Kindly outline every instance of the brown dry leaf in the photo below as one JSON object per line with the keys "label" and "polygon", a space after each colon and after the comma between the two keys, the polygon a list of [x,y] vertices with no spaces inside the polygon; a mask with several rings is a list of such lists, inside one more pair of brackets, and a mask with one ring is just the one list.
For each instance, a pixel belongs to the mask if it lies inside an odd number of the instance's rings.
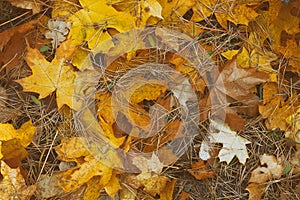
{"label": "brown dry leaf", "polygon": [[39,49],[45,44],[46,44],[45,40],[42,35],[35,27],[38,23],[38,20],[33,20],[23,24],[19,26],[14,27],[0,33],[0,65],[3,65],[3,67],[6,67],[6,72],[8,72],[16,67],[22,67],[24,60],[24,55],[26,48],[26,41],[31,45],[29,46]]}
{"label": "brown dry leaf", "polygon": [[[252,116],[258,113],[253,113],[253,110],[246,109],[248,106],[253,108],[253,104],[257,105],[260,99],[254,94],[250,90],[259,84],[267,81],[269,77],[267,73],[257,71],[253,68],[249,69],[242,69],[237,66],[237,58],[235,55],[232,60],[227,61],[223,67],[219,75],[213,88],[210,89],[210,97],[202,99],[200,102],[200,106],[204,108],[209,108],[212,104],[215,106],[219,104],[224,105],[229,103],[233,103],[233,107],[226,107],[226,124],[235,125],[231,128],[234,130],[240,130],[243,128],[244,120],[236,114],[233,113],[236,112],[246,114]],[[206,115],[202,114],[201,118],[204,118]],[[241,123],[235,123],[235,120],[239,121]],[[234,106],[235,103],[239,106]],[[207,112],[204,110],[205,114]]]}
{"label": "brown dry leaf", "polygon": [[263,87],[263,105],[259,105],[259,111],[261,114],[263,118],[267,119],[265,123],[268,129],[271,130],[274,128],[279,128],[284,131],[288,129],[288,125],[285,119],[296,112],[297,108],[300,104],[300,103],[296,94],[294,94],[286,100],[285,101],[285,96],[284,92],[280,89],[278,89],[278,87],[276,83],[266,83]]}
{"label": "brown dry leaf", "polygon": [[267,186],[263,185],[263,184],[270,180],[275,179],[279,179],[282,175],[283,171],[283,167],[277,160],[273,155],[269,155],[265,154],[261,156],[260,157],[260,161],[261,165],[267,165],[267,167],[259,167],[252,171],[251,174],[248,187],[245,189],[249,191],[250,197],[254,200],[258,200],[261,198],[263,190]]}
{"label": "brown dry leaf", "polygon": [[248,200],[260,200],[264,192],[265,186],[262,184],[255,183],[251,183],[247,186],[246,190],[249,192],[249,196]]}
{"label": "brown dry leaf", "polygon": [[10,168],[5,162],[1,161],[1,175],[2,177],[0,183],[0,190],[1,196],[0,198],[4,200],[13,200],[18,199],[27,200],[31,199],[31,198],[34,193],[36,189],[36,185],[27,186],[24,179],[22,175],[21,176],[20,168],[14,169]]}
{"label": "brown dry leaf", "polygon": [[26,77],[16,81],[22,85],[24,91],[29,92],[34,92],[40,94],[39,98],[41,99],[46,97],[52,93],[52,92],[56,92],[56,97],[58,108],[60,108],[65,104],[71,108],[75,110],[80,109],[80,101],[75,101],[74,94],[74,81],[77,75],[73,70],[71,66],[66,63],[71,57],[76,48],[72,41],[69,40],[61,44],[61,46],[57,49],[55,57],[50,63],[44,57],[37,49],[33,49],[28,46],[28,51],[25,59],[32,71],[32,76]]}
{"label": "brown dry leaf", "polygon": [[198,162],[194,163],[192,163],[192,168],[187,170],[189,171],[188,172],[192,175],[198,180],[210,178],[214,177],[215,175],[213,171],[208,170],[208,166],[209,165],[205,164],[203,160],[199,160]]}
{"label": "brown dry leaf", "polygon": [[283,166],[280,164],[279,163],[277,159],[272,155],[262,154],[264,155],[260,156],[260,161],[261,165],[267,165],[267,167],[259,167],[254,170],[251,172],[251,176],[249,182],[250,183],[259,183],[259,184],[267,182],[269,180],[275,179],[279,179],[282,175],[283,170]]}
{"label": "brown dry leaf", "polygon": [[243,69],[238,67],[237,62],[237,57],[234,57],[233,59],[227,62],[226,63],[223,67],[217,80],[216,87],[217,91],[220,92],[224,93],[228,96],[235,100],[243,102],[253,99],[255,95],[250,92],[250,89],[254,87],[259,84],[266,82],[269,78],[267,74],[263,72],[259,72],[255,69],[251,68],[252,69]]}
{"label": "brown dry leaf", "polygon": [[25,9],[29,9],[32,10],[33,14],[36,14],[40,12],[42,7],[42,3],[36,0],[21,0],[23,1],[17,0],[8,0],[13,6]]}

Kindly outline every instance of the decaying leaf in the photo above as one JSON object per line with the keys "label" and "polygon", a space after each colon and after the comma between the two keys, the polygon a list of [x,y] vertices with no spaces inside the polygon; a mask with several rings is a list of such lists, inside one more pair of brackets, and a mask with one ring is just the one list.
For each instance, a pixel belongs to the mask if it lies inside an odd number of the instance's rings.
{"label": "decaying leaf", "polygon": [[[211,125],[215,130],[220,132],[210,132],[208,136],[210,140],[211,143],[220,143],[224,144],[218,155],[218,158],[219,156],[221,162],[224,161],[228,164],[230,163],[232,159],[236,156],[238,159],[240,163],[245,164],[247,158],[249,158],[247,151],[246,144],[250,144],[251,142],[240,136],[238,136],[236,132],[231,130],[228,126],[212,120],[210,120]],[[199,151],[199,155],[201,159],[202,155],[207,155],[207,153]],[[204,159],[208,159],[206,156]]]}
{"label": "decaying leaf", "polygon": [[60,108],[65,104],[72,108],[76,110],[80,108],[79,102],[76,102],[74,96],[74,82],[76,75],[71,66],[66,63],[68,59],[70,59],[75,49],[74,44],[70,40],[65,42],[57,49],[55,58],[49,63],[38,50],[28,47],[28,51],[25,58],[32,71],[32,75],[22,79],[16,81],[22,85],[24,91],[31,92],[35,92],[41,95],[39,97],[40,99],[44,98],[53,92],[56,92],[56,96],[58,108]]}
{"label": "decaying leaf", "polygon": [[69,30],[71,27],[71,23],[63,21],[61,18],[58,18],[54,19],[50,19],[48,22],[48,29],[50,30],[45,33],[45,37],[48,39],[51,39],[52,46],[52,50],[55,50],[61,43],[62,42],[66,40],[66,36],[69,32]]}
{"label": "decaying leaf", "polygon": [[14,200],[16,199],[29,200],[34,193],[36,189],[36,185],[33,185],[27,186],[24,179],[22,175],[21,176],[20,168],[13,169],[8,166],[5,162],[1,161],[1,172],[0,191],[1,194],[0,199],[3,200]]}
{"label": "decaying leaf", "polygon": [[270,180],[274,179],[278,179],[282,176],[283,168],[283,167],[277,160],[273,155],[269,155],[265,154],[261,156],[260,157],[260,161],[261,165],[267,165],[267,167],[259,167],[252,171],[251,174],[248,187],[245,189],[249,191],[250,198],[248,199],[255,200],[259,200],[263,194],[264,188],[267,186],[263,184]]}

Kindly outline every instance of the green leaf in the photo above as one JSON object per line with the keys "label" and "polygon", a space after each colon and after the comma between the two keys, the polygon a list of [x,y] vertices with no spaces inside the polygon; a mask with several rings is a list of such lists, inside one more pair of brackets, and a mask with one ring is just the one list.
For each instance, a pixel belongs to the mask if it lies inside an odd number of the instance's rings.
{"label": "green leaf", "polygon": [[41,47],[39,51],[42,53],[47,51],[51,49],[51,47],[47,45],[46,45],[42,47]]}
{"label": "green leaf", "polygon": [[41,106],[41,103],[35,96],[31,95],[31,98],[34,103],[39,106]]}
{"label": "green leaf", "polygon": [[151,47],[155,47],[155,42],[152,36],[150,35],[148,35],[147,38],[151,46]]}
{"label": "green leaf", "polygon": [[286,166],[283,171],[283,175],[285,175],[289,173],[291,171],[292,167],[290,166]]}

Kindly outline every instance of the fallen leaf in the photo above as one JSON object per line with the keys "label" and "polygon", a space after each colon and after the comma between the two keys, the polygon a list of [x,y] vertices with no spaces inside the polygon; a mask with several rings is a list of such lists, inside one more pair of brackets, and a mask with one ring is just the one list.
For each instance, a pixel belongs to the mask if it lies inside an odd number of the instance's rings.
{"label": "fallen leaf", "polygon": [[52,174],[51,176],[47,175],[41,175],[37,182],[37,186],[36,191],[38,195],[42,198],[48,199],[49,198],[61,195],[63,194],[63,190],[57,185],[58,181],[57,178],[57,174]]}
{"label": "fallen leaf", "polygon": [[208,136],[210,140],[211,143],[220,143],[224,144],[218,155],[218,158],[219,156],[221,162],[225,161],[228,165],[230,163],[232,159],[236,156],[238,159],[240,163],[245,164],[247,158],[249,158],[247,151],[246,144],[250,144],[251,142],[238,135],[227,126],[218,122],[211,120],[210,121],[211,125],[215,130],[219,131],[218,133],[210,131],[209,135]]}
{"label": "fallen leaf", "polygon": [[61,18],[65,20],[69,18],[70,16],[76,12],[81,8],[79,4],[79,0],[67,0],[69,1],[63,0],[54,0],[52,4],[52,18]]}
{"label": "fallen leaf", "polygon": [[160,194],[160,200],[169,200],[173,199],[173,194],[175,186],[175,185],[177,181],[176,179],[171,180],[173,181],[169,181],[164,189]]}
{"label": "fallen leaf", "polygon": [[139,1],[123,0],[114,0],[113,2],[113,6],[119,11],[129,13],[137,19],[135,21],[139,28],[140,27],[145,27],[150,17],[155,17],[159,19],[164,19],[161,15],[162,10],[162,6],[160,4],[157,0],[145,0]]}
{"label": "fallen leaf", "polygon": [[42,7],[42,3],[38,1],[32,0],[21,0],[23,1],[15,0],[8,0],[12,5],[20,8],[27,9],[28,9],[32,10],[32,14],[36,14],[40,12]]}
{"label": "fallen leaf", "polygon": [[153,197],[154,197],[158,194],[162,193],[167,186],[170,179],[164,176],[161,176],[154,174],[149,178],[143,179],[143,177],[141,177],[133,175],[128,175],[124,178],[123,183],[127,184],[133,188],[138,190],[139,189],[140,189]]}
{"label": "fallen leaf", "polygon": [[158,156],[153,153],[152,152],[152,157],[149,159],[146,158],[142,156],[138,156],[133,158],[132,161],[135,166],[140,170],[141,170],[141,174],[138,175],[138,179],[144,180],[142,179],[147,179],[151,178],[153,172],[154,173],[159,174],[161,173],[164,166],[163,164],[158,157]]}
{"label": "fallen leaf", "polygon": [[66,36],[69,32],[70,27],[71,29],[71,24],[70,22],[66,22],[59,18],[55,18],[57,19],[50,19],[48,22],[48,26],[49,32],[48,30],[45,34],[45,36],[47,39],[51,39],[52,46],[52,50],[55,50],[61,43],[62,42],[66,40]]}
{"label": "fallen leaf", "polygon": [[[18,26],[14,27],[6,30],[0,33],[0,65],[5,66],[6,72],[13,71],[11,70],[15,68],[19,68],[23,65],[24,59],[24,55],[26,48],[26,42],[33,48],[40,49],[46,42],[41,33],[34,27],[39,26],[39,20],[33,20]],[[12,74],[14,76],[19,77],[19,75]],[[18,48],[14,47],[18,46]]]}
{"label": "fallen leaf", "polygon": [[[87,41],[90,49],[94,49],[101,46],[104,41],[110,41],[111,37],[107,30],[109,28],[115,29],[120,32],[125,32],[131,30],[137,26],[134,23],[134,17],[128,13],[124,12],[118,12],[112,5],[108,5],[105,1],[81,0],[80,3],[83,8],[71,16],[68,21],[72,21],[72,26],[68,38],[71,38],[77,46],[84,41]],[[108,46],[114,46],[114,45],[112,40]],[[89,28],[90,25],[94,28]]]}
{"label": "fallen leaf", "polygon": [[25,122],[19,129],[15,129],[12,124],[0,124],[0,151],[1,149],[0,155],[0,159],[4,160],[12,167],[17,167],[19,166],[22,159],[26,156],[27,156],[27,151],[24,149],[32,142],[34,134],[36,130],[36,127],[32,125],[32,121]]}
{"label": "fallen leaf", "polygon": [[21,176],[20,168],[14,169],[10,168],[5,162],[1,161],[1,175],[2,177],[0,183],[0,188],[1,196],[0,198],[4,200],[11,200],[18,199],[27,200],[31,199],[31,198],[34,193],[36,189],[36,185],[33,185],[27,186],[24,179],[22,175]]}
{"label": "fallen leaf", "polygon": [[295,113],[297,109],[297,108],[300,104],[298,101],[298,97],[295,93],[290,97],[286,100],[285,98],[285,94],[282,89],[278,88],[277,83],[266,83],[263,87],[263,104],[259,106],[259,111],[264,119],[267,119],[265,123],[268,129],[271,130],[274,128],[279,128],[282,130],[286,131],[288,127],[288,125],[286,121],[286,118]]}
{"label": "fallen leaf", "polygon": [[246,189],[249,193],[249,198],[247,199],[252,200],[260,200],[262,197],[264,193],[265,186],[262,184],[254,183],[250,183],[247,187]]}
{"label": "fallen leaf", "polygon": [[229,1],[223,0],[221,4],[217,4],[219,5],[216,9],[219,11],[215,13],[217,20],[221,26],[225,29],[227,29],[227,21],[229,21],[235,24],[236,25],[240,24],[247,25],[250,21],[255,19],[258,15],[258,14],[254,9],[249,6],[248,6],[246,2],[240,3],[236,3],[233,1]]}
{"label": "fallen leaf", "polygon": [[251,172],[251,176],[250,178],[248,187],[245,189],[249,191],[249,199],[255,200],[259,200],[263,194],[264,188],[265,190],[266,185],[263,184],[267,182],[267,181],[275,179],[279,179],[282,175],[283,170],[283,166],[278,162],[276,158],[272,155],[262,154],[264,155],[260,156],[260,161],[261,165],[267,165],[267,167],[259,167],[255,169]]}
{"label": "fallen leaf", "polygon": [[186,200],[192,195],[184,191],[180,194],[180,200]]}
{"label": "fallen leaf", "polygon": [[250,92],[250,89],[254,87],[259,84],[266,82],[269,78],[267,74],[263,72],[259,72],[255,69],[243,69],[238,67],[237,63],[237,59],[235,56],[233,59],[225,63],[221,71],[216,83],[216,88],[217,92],[221,92],[224,93],[233,99],[244,103],[248,100],[252,100],[255,95]]}
{"label": "fallen leaf", "polygon": [[192,175],[198,180],[200,180],[214,177],[215,175],[213,171],[209,170],[208,171],[208,166],[205,164],[203,160],[199,160],[198,162],[194,163],[192,163],[192,168],[187,170],[189,171],[188,172]]}
{"label": "fallen leaf", "polygon": [[80,108],[80,102],[75,102],[74,91],[74,81],[76,77],[76,73],[75,73],[70,65],[66,64],[67,60],[70,59],[75,49],[74,44],[70,40],[65,42],[57,49],[55,58],[49,63],[38,50],[28,47],[28,51],[25,59],[32,71],[32,76],[26,77],[16,81],[22,85],[24,91],[30,92],[34,92],[40,94],[39,99],[44,98],[49,95],[53,92],[56,92],[56,97],[58,108],[60,108],[65,104],[72,108],[76,110]]}

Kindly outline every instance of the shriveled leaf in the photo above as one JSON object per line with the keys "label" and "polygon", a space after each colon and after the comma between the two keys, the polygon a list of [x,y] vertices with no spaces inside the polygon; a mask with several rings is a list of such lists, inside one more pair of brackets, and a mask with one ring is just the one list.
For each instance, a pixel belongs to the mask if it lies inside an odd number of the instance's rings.
{"label": "shriveled leaf", "polygon": [[283,169],[283,167],[277,160],[273,155],[269,155],[265,154],[261,156],[260,157],[260,163],[263,165],[267,164],[267,167],[259,167],[254,170],[251,172],[251,176],[249,182],[250,183],[264,183],[269,180],[275,179],[279,179],[282,175]]}
{"label": "shriveled leaf", "polygon": [[53,50],[55,50],[61,43],[62,42],[66,40],[66,36],[69,32],[69,30],[71,27],[71,23],[63,21],[62,19],[58,18],[56,19],[50,19],[48,22],[48,26],[49,32],[48,30],[45,34],[45,36],[47,39],[51,39],[52,47]]}

